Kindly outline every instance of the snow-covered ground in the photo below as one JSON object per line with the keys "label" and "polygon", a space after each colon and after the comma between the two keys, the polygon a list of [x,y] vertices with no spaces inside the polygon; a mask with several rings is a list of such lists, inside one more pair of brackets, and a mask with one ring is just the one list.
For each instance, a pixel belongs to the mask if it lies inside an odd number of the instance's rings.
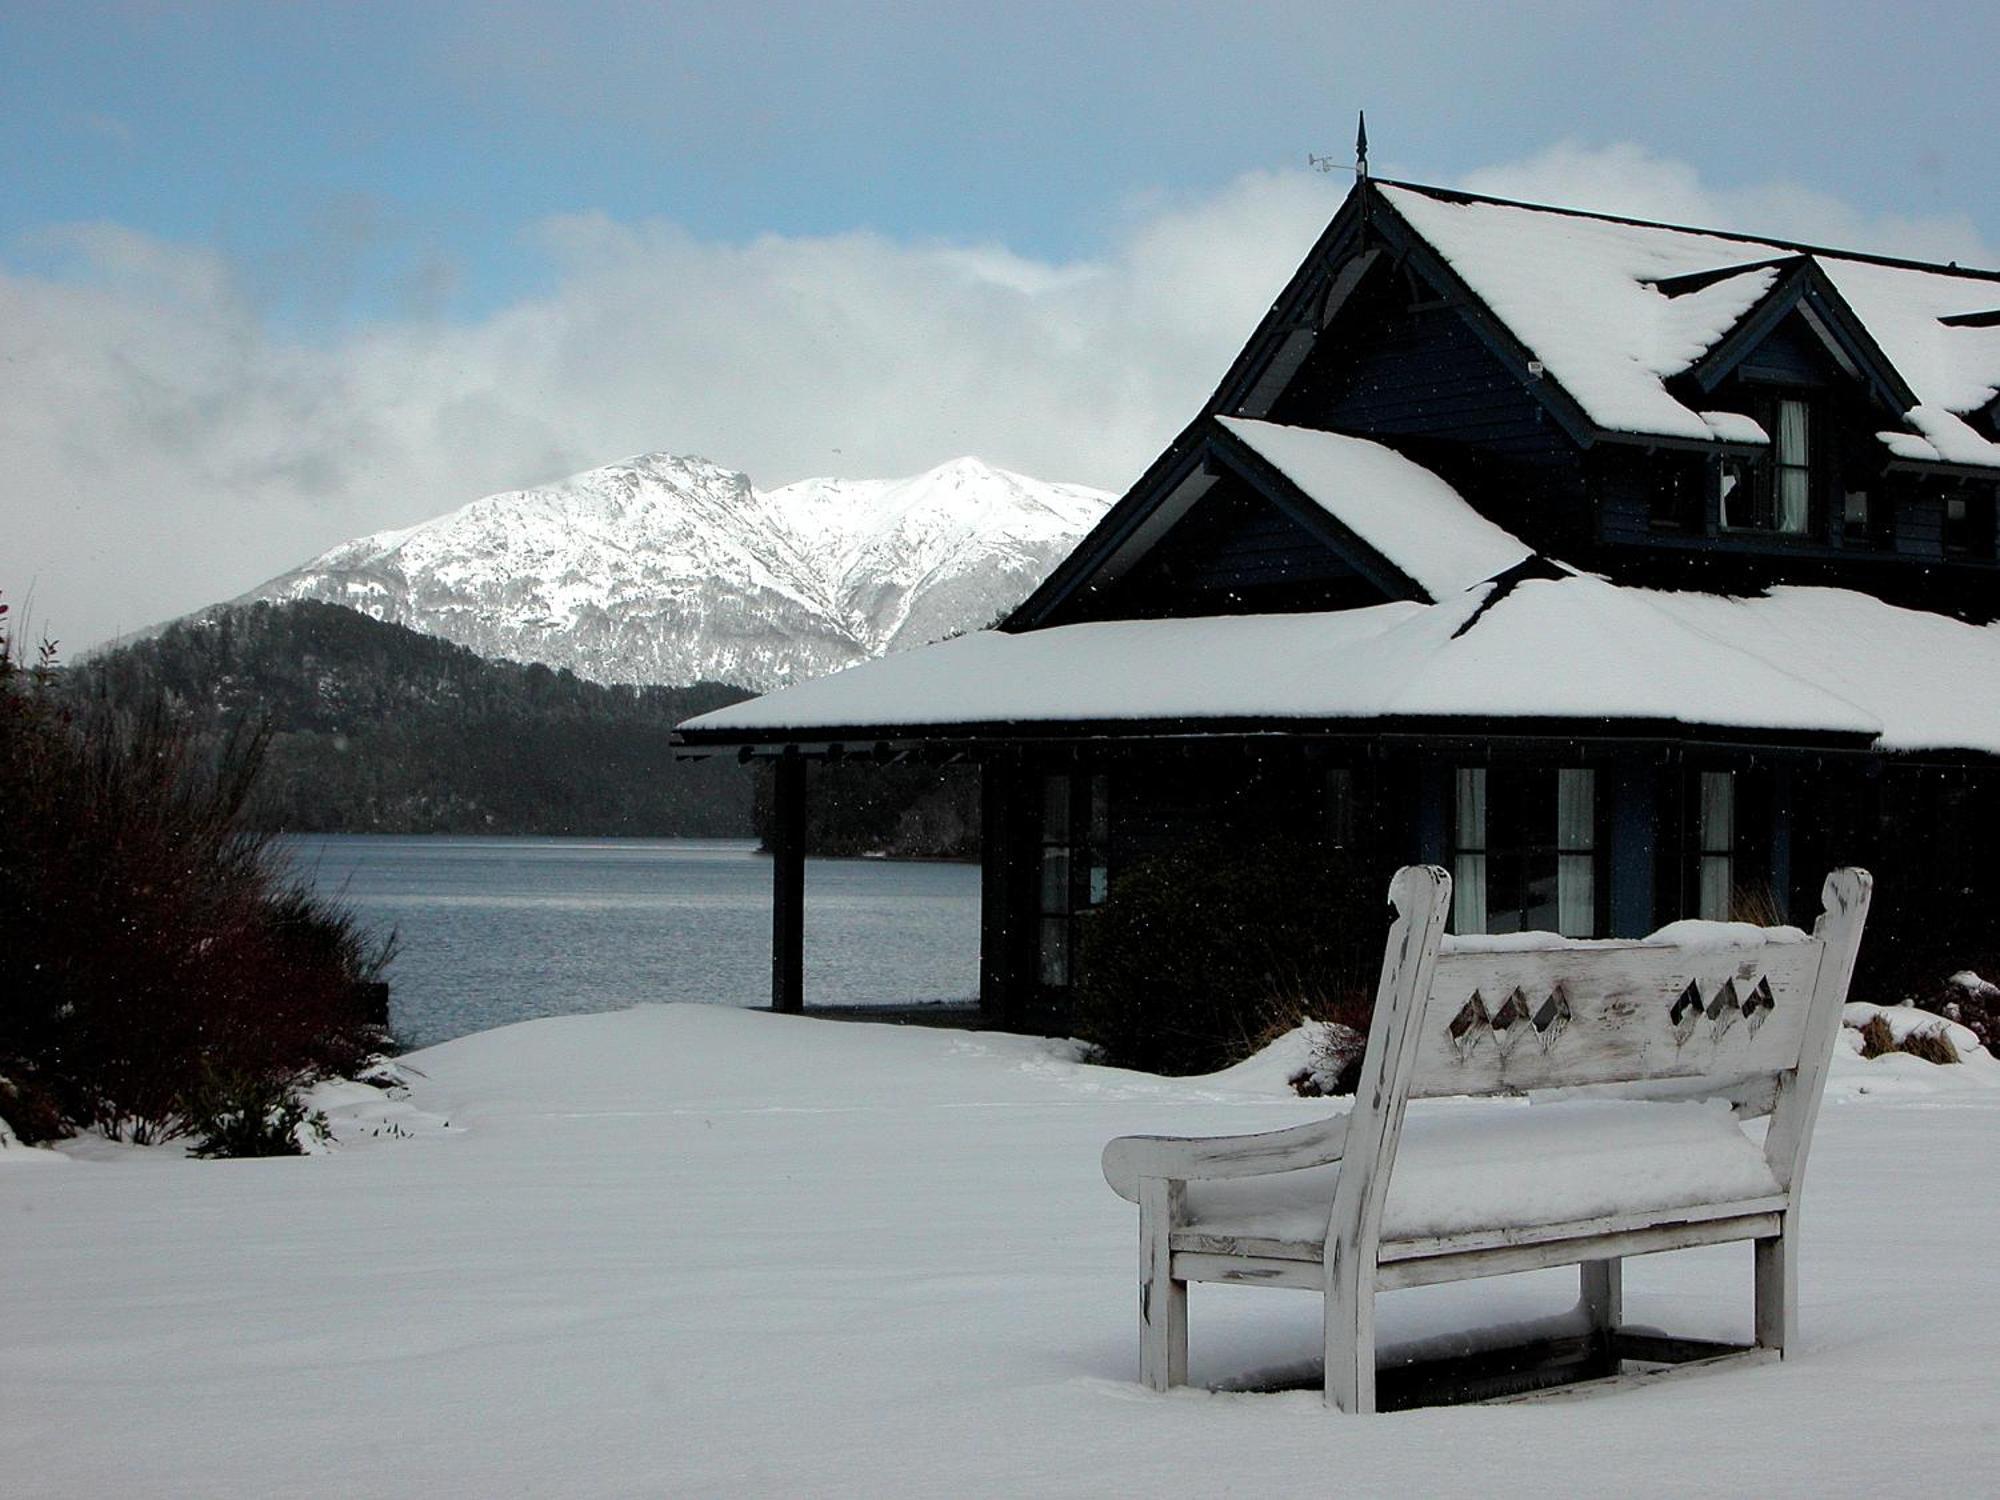
{"label": "snow-covered ground", "polygon": [[[1132,1130],[1219,1131],[1281,1126],[1326,1105],[1284,1096],[1297,1042],[1214,1079],[1163,1080],[1086,1066],[1066,1044],[667,1005],[525,1023],[412,1054],[407,1098],[352,1085],[326,1093],[340,1146],[316,1158],[217,1163],[96,1143],[53,1155],[0,1145],[0,1489],[9,1496],[549,1495],[1380,1494],[1976,1494],[1997,1483],[1995,1307],[2000,1305],[2000,1063],[1839,1056],[1805,1188],[1800,1347],[1787,1362],[1559,1406],[1440,1409],[1368,1419],[1327,1413],[1314,1392],[1240,1393],[1215,1388],[1296,1381],[1317,1364],[1318,1303],[1308,1293],[1195,1288],[1192,1389],[1158,1397],[1136,1385],[1135,1214],[1098,1175],[1104,1140]],[[1635,1261],[1627,1273],[1629,1319],[1695,1334],[1747,1337],[1750,1251],[1742,1246]],[[1559,1313],[1575,1299],[1571,1272],[1388,1294],[1380,1315],[1388,1343]]]}

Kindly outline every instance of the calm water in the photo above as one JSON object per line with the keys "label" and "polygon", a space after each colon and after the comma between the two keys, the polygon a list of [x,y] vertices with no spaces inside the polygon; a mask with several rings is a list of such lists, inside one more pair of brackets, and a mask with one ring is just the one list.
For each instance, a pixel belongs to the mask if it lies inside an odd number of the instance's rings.
{"label": "calm water", "polygon": [[[340,836],[293,840],[300,866],[377,930],[397,929],[401,950],[389,973],[393,1030],[409,1045],[423,1045],[527,1018],[620,1008],[643,1001],[691,1001],[750,1006],[769,1004],[771,863],[748,841]],[[806,1000],[815,1006],[971,998],[977,991],[979,871],[972,865],[811,859],[806,875]]]}

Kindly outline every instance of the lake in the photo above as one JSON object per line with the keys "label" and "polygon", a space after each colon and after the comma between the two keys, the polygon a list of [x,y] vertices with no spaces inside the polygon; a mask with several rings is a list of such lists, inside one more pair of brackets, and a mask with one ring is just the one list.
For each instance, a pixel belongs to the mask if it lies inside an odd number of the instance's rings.
{"label": "lake", "polygon": [[[392,1030],[407,1045],[421,1046],[520,1020],[666,1001],[767,1006],[770,987],[771,865],[751,841],[462,837],[329,836],[288,839],[299,865],[323,893],[342,898],[373,930],[399,932],[399,954],[389,971]],[[978,988],[979,870],[974,864],[812,859],[806,870],[806,1001],[827,1006],[974,998]]]}

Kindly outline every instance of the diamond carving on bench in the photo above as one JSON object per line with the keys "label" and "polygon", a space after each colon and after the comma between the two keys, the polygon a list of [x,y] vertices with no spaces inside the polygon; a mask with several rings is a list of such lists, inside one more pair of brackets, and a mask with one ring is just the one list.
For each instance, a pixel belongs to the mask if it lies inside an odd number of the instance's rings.
{"label": "diamond carving on bench", "polygon": [[1734,980],[1725,980],[1706,1008],[1706,1014],[1709,1020],[1711,1039],[1719,1042],[1742,1015]]}
{"label": "diamond carving on bench", "polygon": [[1574,1015],[1564,987],[1558,982],[1533,1018],[1532,1025],[1539,1038],[1543,1052],[1547,1054],[1568,1027]]}
{"label": "diamond carving on bench", "polygon": [[1519,1041],[1531,1028],[1530,1009],[1525,995],[1520,988],[1516,988],[1501,1008],[1491,1017],[1491,1026],[1494,1038],[1503,1059],[1509,1056]]}
{"label": "diamond carving on bench", "polygon": [[1484,997],[1476,990],[1449,1022],[1447,1032],[1454,1057],[1461,1062],[1467,1061],[1483,1039],[1491,1037],[1503,1060],[1527,1037],[1533,1034],[1543,1052],[1548,1053],[1574,1020],[1574,1012],[1564,987],[1558,982],[1537,1009],[1524,989],[1517,987],[1497,1010],[1489,1011]]}
{"label": "diamond carving on bench", "polygon": [[1746,1021],[1749,1036],[1753,1038],[1776,1006],[1767,978],[1761,976],[1757,984],[1741,1003],[1741,1008]]}
{"label": "diamond carving on bench", "polygon": [[1448,1025],[1448,1036],[1456,1058],[1462,1062],[1468,1058],[1480,1040],[1491,1028],[1491,1020],[1481,995],[1476,990]]}
{"label": "diamond carving on bench", "polygon": [[1760,977],[1747,994],[1739,991],[1736,979],[1725,979],[1705,1005],[1698,984],[1691,980],[1669,1009],[1669,1019],[1677,1046],[1686,1043],[1704,1018],[1709,1022],[1711,1040],[1719,1044],[1739,1020],[1745,1022],[1745,1039],[1754,1038],[1775,1008],[1775,999],[1767,977]]}
{"label": "diamond carving on bench", "polygon": [[1677,1045],[1685,1043],[1692,1034],[1704,1012],[1702,999],[1698,984],[1691,980],[1670,1008],[1669,1017]]}

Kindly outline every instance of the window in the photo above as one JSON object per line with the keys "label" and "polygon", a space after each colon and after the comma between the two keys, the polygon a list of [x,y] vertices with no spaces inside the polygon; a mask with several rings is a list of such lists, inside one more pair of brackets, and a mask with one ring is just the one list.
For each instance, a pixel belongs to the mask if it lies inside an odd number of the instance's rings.
{"label": "window", "polygon": [[1973,559],[1991,559],[1994,555],[1995,525],[1992,493],[1975,490],[1958,490],[1946,494],[1943,521],[1943,546],[1946,556]]}
{"label": "window", "polygon": [[1700,772],[1698,781],[1697,858],[1697,915],[1704,920],[1729,921],[1733,905],[1735,854],[1735,786],[1732,772]]}
{"label": "window", "polygon": [[1882,540],[1876,525],[1875,504],[1870,491],[1866,489],[1846,490],[1843,495],[1842,524],[1843,539],[1850,545],[1877,546]]}
{"label": "window", "polygon": [[1805,536],[1810,529],[1814,483],[1811,408],[1802,398],[1778,398],[1770,406],[1765,424],[1772,441],[1768,458],[1752,461],[1734,458],[1722,460],[1718,477],[1720,521],[1724,529],[1765,531],[1783,535]]}
{"label": "window", "polygon": [[1781,398],[1776,404],[1776,429],[1773,456],[1774,491],[1774,529],[1784,534],[1803,535],[1808,529],[1812,475],[1810,459],[1810,409],[1804,401]]}
{"label": "window", "polygon": [[1064,772],[1044,776],[1040,835],[1038,969],[1042,985],[1066,989],[1074,980],[1075,924],[1076,915],[1102,903],[1108,891],[1108,803],[1105,777]]}
{"label": "window", "polygon": [[1657,530],[1698,533],[1704,525],[1704,470],[1699,463],[1683,461],[1674,456],[1661,456],[1655,462],[1651,473],[1650,524]]}
{"label": "window", "polygon": [[1455,779],[1453,928],[1461,934],[1546,930],[1588,938],[1597,932],[1599,862],[1597,858],[1595,775],[1589,768],[1560,770],[1461,768]]}

